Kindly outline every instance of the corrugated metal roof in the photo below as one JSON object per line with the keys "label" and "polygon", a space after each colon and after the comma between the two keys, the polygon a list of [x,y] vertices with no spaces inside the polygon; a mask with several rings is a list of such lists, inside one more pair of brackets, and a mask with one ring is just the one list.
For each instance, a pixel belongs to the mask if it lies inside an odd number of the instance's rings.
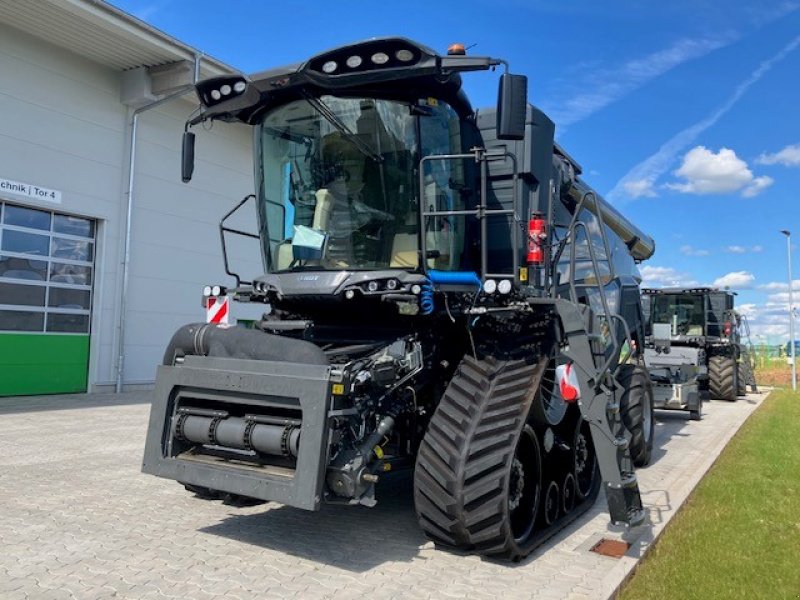
{"label": "corrugated metal roof", "polygon": [[[193,60],[197,50],[101,0],[0,0],[0,21],[46,41],[114,69],[125,70],[142,66],[153,66],[181,60]],[[213,58],[204,55],[201,62],[201,78],[236,72],[237,70]]]}

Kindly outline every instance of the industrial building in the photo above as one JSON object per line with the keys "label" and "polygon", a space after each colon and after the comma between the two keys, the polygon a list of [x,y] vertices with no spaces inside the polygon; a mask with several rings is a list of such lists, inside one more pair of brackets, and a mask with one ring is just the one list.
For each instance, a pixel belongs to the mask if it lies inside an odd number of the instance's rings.
{"label": "industrial building", "polygon": [[[195,79],[231,73],[235,70],[106,3],[95,0],[0,0],[0,396],[111,390],[152,385],[169,336],[183,323],[205,320],[201,298],[203,284],[227,282],[219,244],[218,220],[240,199],[253,191],[251,133],[248,128],[221,124],[198,135],[196,175],[190,185],[180,181],[180,146],[184,122],[198,106],[191,85]],[[242,251],[237,258],[242,269],[261,270],[259,255]]]}

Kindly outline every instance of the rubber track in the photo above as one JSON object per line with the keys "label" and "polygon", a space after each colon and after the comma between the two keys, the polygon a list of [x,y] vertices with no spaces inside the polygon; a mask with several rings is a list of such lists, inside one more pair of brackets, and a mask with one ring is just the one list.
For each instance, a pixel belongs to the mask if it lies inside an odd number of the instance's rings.
{"label": "rubber track", "polygon": [[709,384],[710,394],[712,398],[735,401],[737,397],[737,391],[734,387],[734,369],[736,369],[736,363],[732,358],[724,356],[713,356],[709,358],[708,365]]}
{"label": "rubber track", "polygon": [[418,519],[424,532],[437,543],[486,555],[503,555],[512,559],[521,558],[533,548],[519,548],[513,539],[508,518],[508,482],[510,466],[519,436],[526,422],[532,396],[546,365],[546,359],[530,366],[523,361],[504,362],[493,359],[479,360],[465,356],[432,417],[418,454],[414,479],[414,497]]}

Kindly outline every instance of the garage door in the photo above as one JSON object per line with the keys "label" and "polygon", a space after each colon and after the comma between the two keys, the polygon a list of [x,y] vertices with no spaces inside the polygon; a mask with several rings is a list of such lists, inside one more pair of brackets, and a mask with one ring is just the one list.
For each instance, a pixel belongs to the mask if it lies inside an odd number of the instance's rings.
{"label": "garage door", "polygon": [[88,366],[96,226],[94,220],[0,202],[0,396],[80,392],[86,391]]}

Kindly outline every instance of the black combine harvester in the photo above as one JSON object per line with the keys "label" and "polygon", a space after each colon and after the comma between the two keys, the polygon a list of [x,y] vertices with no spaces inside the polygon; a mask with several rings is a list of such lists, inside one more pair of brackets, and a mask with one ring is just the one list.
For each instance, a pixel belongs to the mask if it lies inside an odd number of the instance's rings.
{"label": "black combine harvester", "polygon": [[689,409],[694,419],[699,419],[703,401],[711,398],[735,401],[737,397],[746,395],[748,384],[753,392],[757,392],[753,361],[755,356],[750,340],[749,325],[745,316],[735,310],[735,292],[706,287],[643,289],[642,303],[646,322],[646,341],[645,358],[655,390],[656,408]]}
{"label": "black combine harvester", "polygon": [[[655,243],[582,182],[580,166],[554,143],[554,122],[528,102],[526,77],[501,74],[497,108],[474,111],[462,89],[460,72],[496,69],[504,60],[466,55],[457,49],[445,55],[403,38],[386,38],[340,47],[299,64],[252,75],[215,78],[196,85],[202,108],[184,135],[183,180],[193,173],[194,125],[221,119],[254,127],[256,193],[242,200],[221,222],[226,271],[237,279],[231,293],[236,301],[264,304],[264,316],[253,330],[204,324],[186,325],[175,334],[159,369],[142,470],[178,481],[201,497],[264,500],[316,511],[323,502],[374,506],[376,481],[394,472],[413,469],[415,506],[421,528],[439,545],[518,560],[589,507],[604,485],[612,521],[638,525],[644,517],[634,466],[647,463],[652,442],[652,396],[643,362],[644,331],[636,263],[653,255]],[[251,201],[255,206],[265,272],[245,281],[228,266],[224,234],[249,234],[225,225],[228,216]]]}

